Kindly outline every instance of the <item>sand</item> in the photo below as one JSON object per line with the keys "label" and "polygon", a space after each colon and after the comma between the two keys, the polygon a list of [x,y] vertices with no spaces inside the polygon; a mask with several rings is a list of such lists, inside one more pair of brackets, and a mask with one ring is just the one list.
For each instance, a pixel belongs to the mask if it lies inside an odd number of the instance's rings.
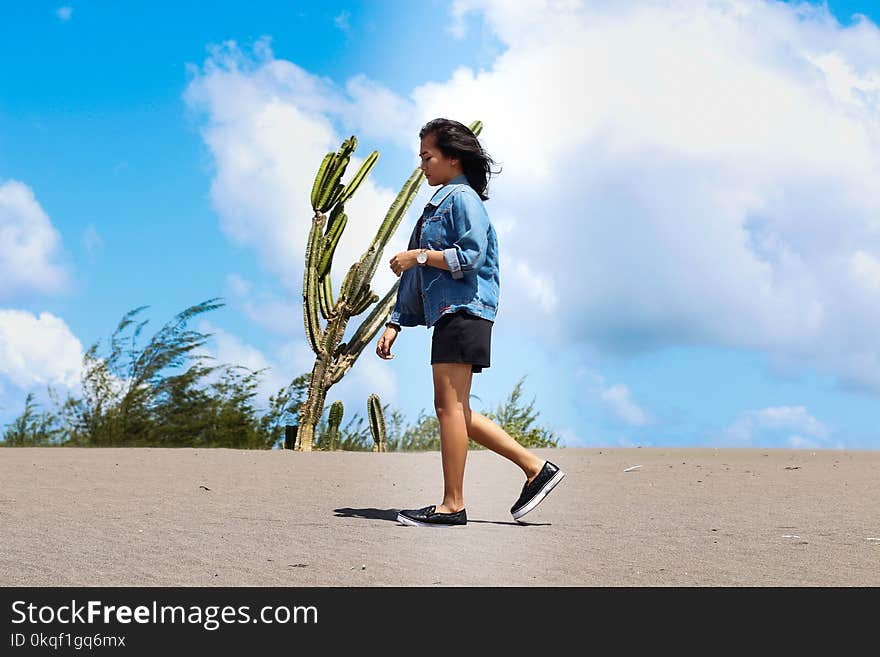
{"label": "sand", "polygon": [[566,478],[520,526],[508,514],[525,478],[515,465],[488,451],[470,451],[464,480],[469,526],[443,529],[405,527],[396,522],[397,510],[441,502],[442,482],[440,452],[384,453],[107,448],[0,448],[0,586],[826,586],[880,586],[880,451],[640,448],[622,449],[577,448],[534,450],[566,471]]}

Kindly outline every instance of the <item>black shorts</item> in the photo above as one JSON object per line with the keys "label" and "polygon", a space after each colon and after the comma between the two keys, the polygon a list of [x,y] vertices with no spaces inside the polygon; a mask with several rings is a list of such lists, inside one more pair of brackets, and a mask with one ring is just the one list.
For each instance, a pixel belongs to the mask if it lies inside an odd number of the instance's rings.
{"label": "black shorts", "polygon": [[472,372],[477,373],[490,366],[491,339],[492,321],[469,313],[464,309],[442,315],[433,326],[431,358],[431,364],[440,363],[472,363]]}

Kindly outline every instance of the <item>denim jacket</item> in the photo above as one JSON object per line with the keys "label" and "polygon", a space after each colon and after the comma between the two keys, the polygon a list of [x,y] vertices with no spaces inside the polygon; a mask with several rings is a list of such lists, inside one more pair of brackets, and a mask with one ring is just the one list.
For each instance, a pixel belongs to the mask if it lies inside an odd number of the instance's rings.
{"label": "denim jacket", "polygon": [[418,222],[410,237],[408,249],[423,248],[442,251],[449,271],[425,265],[415,265],[402,273],[395,305],[388,321],[402,326],[433,325],[442,315],[463,309],[472,314],[494,322],[499,298],[499,263],[497,237],[480,196],[468,183],[465,175],[458,175],[436,192],[423,210],[421,237],[417,236]]}

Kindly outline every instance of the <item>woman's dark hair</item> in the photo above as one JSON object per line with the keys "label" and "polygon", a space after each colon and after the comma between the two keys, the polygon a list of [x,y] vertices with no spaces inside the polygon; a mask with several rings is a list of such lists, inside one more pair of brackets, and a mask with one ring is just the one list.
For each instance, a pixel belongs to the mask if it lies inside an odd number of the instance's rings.
{"label": "woman's dark hair", "polygon": [[488,200],[487,189],[490,176],[499,173],[491,171],[490,164],[497,164],[481,146],[475,134],[466,126],[459,122],[444,118],[436,118],[425,124],[419,132],[420,140],[429,134],[434,136],[437,147],[446,158],[455,158],[460,160],[465,175],[469,184],[478,194],[483,201]]}

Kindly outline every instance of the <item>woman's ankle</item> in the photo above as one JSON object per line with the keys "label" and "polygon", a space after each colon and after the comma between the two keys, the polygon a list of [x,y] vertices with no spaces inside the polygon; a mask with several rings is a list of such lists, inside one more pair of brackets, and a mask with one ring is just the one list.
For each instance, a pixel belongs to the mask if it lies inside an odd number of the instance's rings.
{"label": "woman's ankle", "polygon": [[523,468],[528,481],[532,480],[540,473],[544,466],[545,460],[541,459],[536,459],[538,460],[532,462],[527,468]]}

